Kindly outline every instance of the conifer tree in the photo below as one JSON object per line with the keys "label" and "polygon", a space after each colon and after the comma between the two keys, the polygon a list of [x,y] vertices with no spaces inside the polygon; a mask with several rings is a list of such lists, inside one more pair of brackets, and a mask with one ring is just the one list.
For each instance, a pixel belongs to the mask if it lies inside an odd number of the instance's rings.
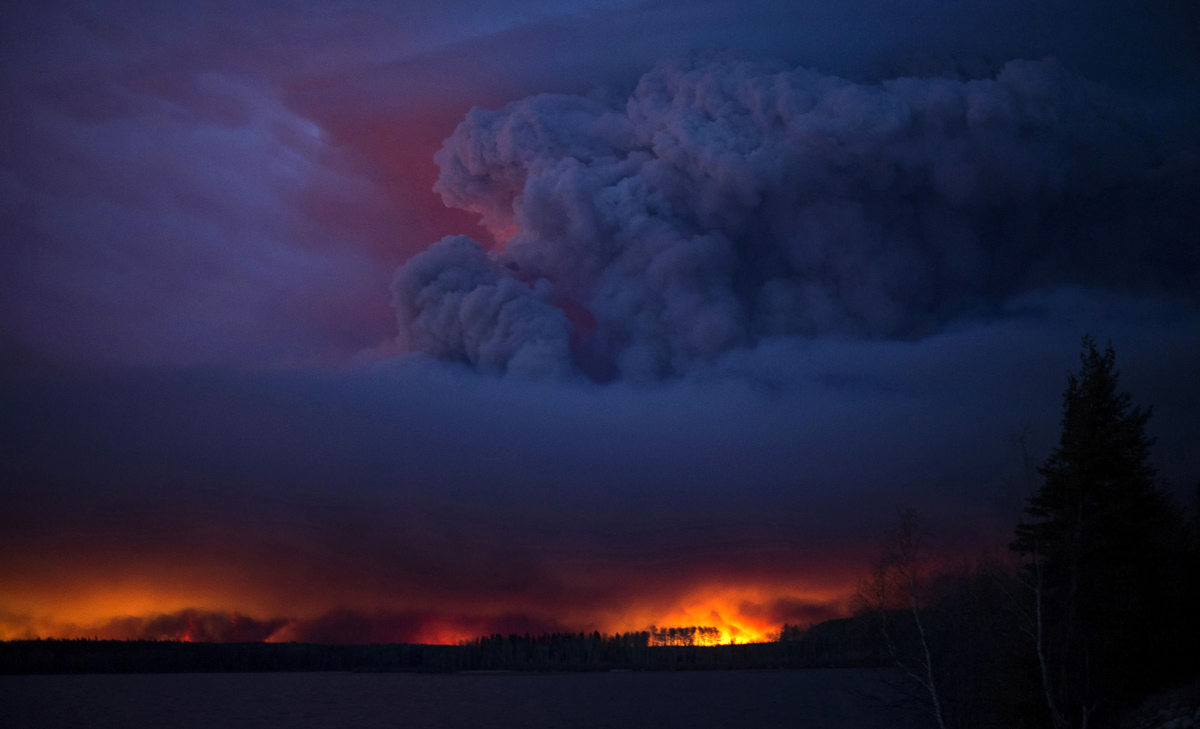
{"label": "conifer tree", "polygon": [[1088,335],[1082,341],[1081,368],[1069,377],[1063,399],[1060,443],[1038,470],[1045,481],[1026,507],[1027,520],[1018,525],[1012,549],[1026,558],[1035,588],[1038,649],[1047,701],[1056,726],[1085,726],[1139,692],[1154,673],[1156,600],[1163,600],[1171,533],[1169,498],[1155,487],[1155,470],[1148,460],[1153,440],[1144,433],[1152,410],[1132,406],[1130,395],[1118,391],[1118,373],[1111,343],[1102,354]]}

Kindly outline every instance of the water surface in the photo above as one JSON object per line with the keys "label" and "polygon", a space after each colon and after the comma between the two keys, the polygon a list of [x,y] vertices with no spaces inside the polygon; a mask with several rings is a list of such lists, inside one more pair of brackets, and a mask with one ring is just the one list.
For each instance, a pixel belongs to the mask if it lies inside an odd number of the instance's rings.
{"label": "water surface", "polygon": [[289,728],[519,729],[749,728],[873,729],[889,726],[867,697],[882,672],[866,669],[549,674],[431,675],[415,674],[311,673],[181,674],[0,676],[0,723],[13,729],[103,727],[115,729],[280,727]]}

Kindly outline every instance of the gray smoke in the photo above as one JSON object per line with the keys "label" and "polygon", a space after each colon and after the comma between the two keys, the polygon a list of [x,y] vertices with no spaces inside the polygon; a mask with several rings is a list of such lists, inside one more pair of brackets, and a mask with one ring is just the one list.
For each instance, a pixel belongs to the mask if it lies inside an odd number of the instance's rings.
{"label": "gray smoke", "polygon": [[394,302],[408,345],[442,359],[466,361],[483,371],[535,377],[567,373],[569,360],[568,339],[572,328],[563,312],[549,303],[553,287],[544,279],[537,279],[531,287],[515,278],[475,241],[463,236],[449,236],[408,261],[393,285]]}
{"label": "gray smoke", "polygon": [[[768,338],[828,334],[896,338],[924,337],[964,312],[985,309],[1024,288],[1072,280],[1072,269],[1112,269],[1107,262],[1073,265],[1092,254],[1072,216],[1132,185],[1141,185],[1161,162],[1129,112],[1110,93],[1052,61],[1009,61],[993,78],[965,81],[942,78],[902,78],[864,85],[810,70],[710,57],[660,65],[643,77],[623,110],[577,96],[537,95],[493,111],[473,108],[435,157],[442,172],[435,188],[448,205],[477,213],[498,242],[491,252],[463,236],[444,239],[401,267],[393,288],[402,338],[410,348],[490,372],[547,377],[581,370],[596,379],[671,377]],[[1097,244],[1096,254],[1111,258],[1113,246]]]}

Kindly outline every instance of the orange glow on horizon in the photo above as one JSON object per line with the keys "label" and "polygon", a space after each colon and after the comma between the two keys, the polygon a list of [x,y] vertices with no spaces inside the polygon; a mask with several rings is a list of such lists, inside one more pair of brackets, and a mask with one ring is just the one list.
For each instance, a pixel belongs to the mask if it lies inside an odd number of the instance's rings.
{"label": "orange glow on horizon", "polygon": [[693,591],[666,609],[651,609],[633,610],[623,619],[610,623],[605,631],[614,633],[646,630],[649,626],[666,627],[711,626],[720,630],[720,644],[762,642],[772,640],[784,623],[812,623],[820,620],[800,617],[778,619],[768,614],[756,613],[752,606],[768,604],[778,600],[791,600],[810,605],[827,612],[830,617],[844,615],[847,611],[848,591],[826,588],[800,592],[781,589],[776,586],[740,586],[734,587],[714,586]]}
{"label": "orange glow on horizon", "polygon": [[[319,618],[319,614],[281,616],[260,610],[239,610],[233,601],[217,599],[189,600],[183,596],[133,590],[124,596],[114,591],[79,602],[56,601],[24,619],[16,619],[12,610],[0,614],[0,640],[87,637],[118,638],[146,636],[148,627],[176,615],[178,619],[173,628],[156,628],[151,637],[189,642],[210,639],[195,615],[218,615],[235,627],[241,621],[254,621],[271,627],[258,639],[267,642],[304,641],[304,623]],[[831,589],[797,592],[770,586],[717,586],[693,590],[674,599],[660,598],[651,603],[613,606],[613,610],[574,616],[566,624],[565,630],[611,634],[675,627],[713,627],[719,631],[719,639],[708,643],[746,643],[772,640],[785,622],[805,623],[845,614],[846,592]],[[447,611],[434,610],[406,636],[408,642],[453,645],[485,635],[507,632],[501,626],[502,613],[488,618],[488,610],[467,620]],[[761,607],[782,600],[812,606],[817,616],[812,619],[780,617]],[[555,623],[553,609],[531,607],[525,613],[535,618],[544,613],[551,624]],[[377,610],[356,613],[368,621]]]}
{"label": "orange glow on horizon", "polygon": [[[402,582],[366,584],[349,556],[285,560],[268,551],[252,560],[189,558],[187,554],[162,554],[74,559],[69,569],[51,568],[62,560],[16,560],[8,576],[0,576],[0,638],[145,637],[161,639],[346,642],[419,642],[448,645],[490,634],[598,631],[609,635],[670,627],[717,627],[722,643],[764,641],[786,624],[806,624],[847,614],[859,562],[839,554],[803,554],[783,560],[772,554],[739,570],[725,565],[672,572],[670,567],[578,564],[564,561],[546,567],[548,584],[558,584],[556,592],[497,591],[493,585],[476,590],[456,579],[431,590]],[[315,562],[321,571],[303,567]]]}

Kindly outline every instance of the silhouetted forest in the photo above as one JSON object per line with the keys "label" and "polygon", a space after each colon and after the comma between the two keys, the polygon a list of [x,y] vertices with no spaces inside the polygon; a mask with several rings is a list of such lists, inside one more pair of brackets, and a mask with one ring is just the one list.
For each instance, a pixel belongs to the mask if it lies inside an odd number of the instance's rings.
{"label": "silhouetted forest", "polygon": [[[790,627],[785,632],[789,639],[771,643],[731,645],[696,645],[697,637],[704,637],[700,628],[677,628],[609,635],[598,633],[564,633],[481,637],[458,645],[339,645],[280,643],[193,643],[173,641],[52,640],[0,642],[0,673],[105,673],[301,671],[412,671],[416,672],[678,670],[838,667],[866,667],[887,665],[884,645],[866,617],[827,621],[804,631]],[[674,645],[658,644],[673,639]]]}

